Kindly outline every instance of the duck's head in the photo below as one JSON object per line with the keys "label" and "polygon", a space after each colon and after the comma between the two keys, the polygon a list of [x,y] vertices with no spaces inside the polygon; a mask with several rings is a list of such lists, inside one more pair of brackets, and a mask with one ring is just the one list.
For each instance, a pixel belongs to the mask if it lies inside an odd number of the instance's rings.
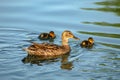
{"label": "duck's head", "polygon": [[93,38],[91,37],[89,37],[88,40],[92,45],[94,42]]}
{"label": "duck's head", "polygon": [[65,30],[62,34],[62,42],[68,42],[68,39],[73,38],[77,40],[79,40],[79,38],[75,37],[71,31]]}
{"label": "duck's head", "polygon": [[55,38],[55,35],[53,31],[50,31],[49,33],[50,37]]}

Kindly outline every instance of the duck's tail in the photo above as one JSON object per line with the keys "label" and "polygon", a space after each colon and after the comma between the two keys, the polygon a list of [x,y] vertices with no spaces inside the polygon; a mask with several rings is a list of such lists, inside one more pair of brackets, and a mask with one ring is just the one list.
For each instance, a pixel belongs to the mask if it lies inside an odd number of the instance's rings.
{"label": "duck's tail", "polygon": [[24,48],[21,50],[28,51],[28,49],[26,48]]}
{"label": "duck's tail", "polygon": [[30,55],[34,55],[34,51],[30,50],[27,48],[23,48],[24,52],[25,51]]}

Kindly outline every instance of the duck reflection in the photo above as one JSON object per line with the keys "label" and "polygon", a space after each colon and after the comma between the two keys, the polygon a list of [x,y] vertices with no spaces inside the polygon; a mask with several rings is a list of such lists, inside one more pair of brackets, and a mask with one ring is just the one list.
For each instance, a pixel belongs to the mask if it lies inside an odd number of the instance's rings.
{"label": "duck reflection", "polygon": [[24,64],[28,63],[32,64],[30,65],[37,64],[39,66],[40,66],[44,65],[41,63],[46,63],[47,62],[48,63],[57,62],[61,60],[61,66],[60,64],[61,69],[63,69],[72,70],[73,66],[72,62],[68,62],[69,53],[59,56],[56,56],[52,57],[54,56],[50,57],[43,57],[32,55],[28,55],[21,60]]}
{"label": "duck reflection", "polygon": [[68,60],[69,54],[66,54],[62,56],[61,63],[61,69],[63,69],[72,70],[73,66],[72,62],[68,62]]}

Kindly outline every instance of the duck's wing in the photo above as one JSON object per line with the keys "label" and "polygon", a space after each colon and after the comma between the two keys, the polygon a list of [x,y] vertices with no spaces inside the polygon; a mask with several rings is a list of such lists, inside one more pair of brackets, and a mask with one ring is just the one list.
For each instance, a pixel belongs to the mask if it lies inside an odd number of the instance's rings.
{"label": "duck's wing", "polygon": [[59,50],[63,48],[65,48],[56,44],[43,43],[40,44],[38,43],[33,42],[31,46],[28,47],[28,49],[33,50],[37,50],[35,51],[40,50],[50,50],[48,51],[52,50],[50,51],[57,50],[59,49]]}
{"label": "duck's wing", "polygon": [[48,56],[61,55],[61,54],[65,53],[65,48],[62,46],[61,46],[54,44],[44,43],[40,44],[36,43],[32,43],[34,44],[32,45],[29,47],[28,47],[27,51],[29,54],[36,55],[44,56]]}
{"label": "duck's wing", "polygon": [[34,48],[41,48],[50,49],[54,49],[62,47],[61,46],[54,44],[45,43],[41,43],[41,44],[33,42],[31,46],[34,46]]}

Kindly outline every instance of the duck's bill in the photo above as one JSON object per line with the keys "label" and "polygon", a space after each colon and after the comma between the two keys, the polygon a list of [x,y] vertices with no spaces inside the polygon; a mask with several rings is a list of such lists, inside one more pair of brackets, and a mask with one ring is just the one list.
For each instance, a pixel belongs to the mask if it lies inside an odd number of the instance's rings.
{"label": "duck's bill", "polygon": [[73,38],[77,40],[81,40],[80,39],[74,36]]}

